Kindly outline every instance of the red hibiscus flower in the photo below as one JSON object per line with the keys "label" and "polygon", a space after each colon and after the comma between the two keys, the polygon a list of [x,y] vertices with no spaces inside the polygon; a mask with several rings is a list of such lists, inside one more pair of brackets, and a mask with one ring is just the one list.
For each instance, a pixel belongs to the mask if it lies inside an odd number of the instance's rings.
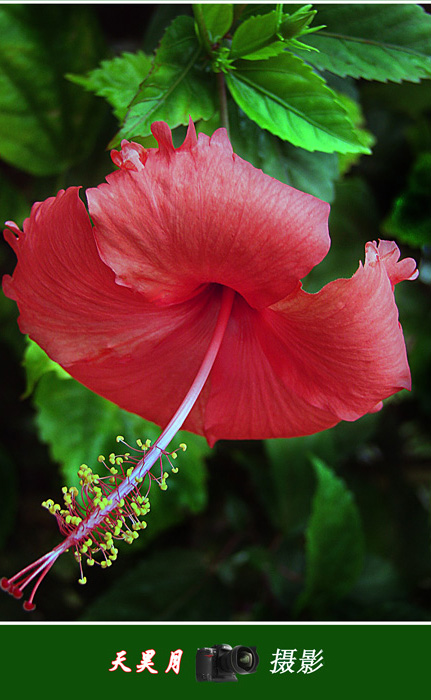
{"label": "red hibiscus flower", "polygon": [[57,197],[35,204],[21,234],[13,224],[5,235],[16,251],[19,262],[13,276],[4,278],[4,293],[16,300],[20,311],[20,327],[77,380],[122,407],[162,426],[168,421],[192,383],[212,337],[224,288],[234,290],[233,308],[212,372],[183,427],[206,436],[211,445],[217,440],[300,436],[329,428],[341,420],[354,420],[380,405],[381,400],[410,385],[410,375],[393,292],[394,284],[416,276],[414,260],[398,262],[399,252],[395,243],[367,243],[365,263],[352,278],[335,280],[315,295],[304,292],[299,281],[327,254],[330,243],[327,227],[329,205],[267,176],[233,153],[224,129],[217,130],[213,136],[196,135],[192,123],[182,147],[174,149],[167,124],[155,123],[152,129],[160,148],[147,151],[137,144],[123,142],[121,152],[112,152],[118,170],[107,177],[107,183],[86,192],[92,223],[75,187],[59,193]]}
{"label": "red hibiscus flower", "polygon": [[[272,179],[233,153],[224,129],[197,138],[192,122],[182,147],[174,149],[169,127],[161,121],[151,127],[160,147],[146,151],[141,145],[123,142],[121,152],[113,151],[113,161],[120,168],[106,178],[108,182],[86,192],[91,220],[75,187],[34,206],[22,232],[10,221],[5,236],[19,257],[14,276],[4,278],[4,292],[18,303],[21,328],[77,380],[125,409],[161,425],[170,421],[153,447],[143,449],[137,458],[128,457],[120,475],[108,465],[110,485],[86,470],[80,476],[86,507],[79,506],[74,489],[64,494],[65,508],[48,501],[44,505],[55,515],[65,539],[62,543],[11,579],[2,579],[1,587],[19,598],[30,581],[36,581],[25,609],[32,610],[35,590],[58,556],[72,546],[80,564],[83,557],[93,565],[96,549],[107,567],[116,557],[114,537],[131,541],[140,527],[138,516],[146,512],[145,498],[139,495],[138,486],[165,449],[180,426],[205,436],[211,445],[218,439],[252,439],[299,436],[327,429],[342,420],[354,420],[381,407],[381,400],[410,385],[410,374],[393,291],[396,282],[417,277],[414,259],[399,260],[398,246],[388,241],[366,244],[365,262],[350,279],[339,279],[326,285],[318,294],[307,294],[299,281],[324,258],[329,248],[328,204]],[[111,464],[123,465],[124,457],[115,456]]]}

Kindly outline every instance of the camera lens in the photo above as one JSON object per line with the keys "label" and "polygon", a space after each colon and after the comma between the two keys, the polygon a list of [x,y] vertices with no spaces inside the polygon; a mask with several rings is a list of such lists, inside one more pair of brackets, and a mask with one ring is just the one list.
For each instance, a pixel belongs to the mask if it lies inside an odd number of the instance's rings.
{"label": "camera lens", "polygon": [[238,653],[238,665],[247,672],[252,666],[253,664],[253,658],[252,654],[246,651],[245,651]]}
{"label": "camera lens", "polygon": [[255,672],[259,662],[259,658],[255,647],[238,646],[233,648],[229,655],[229,661],[235,673],[244,674],[254,673]]}

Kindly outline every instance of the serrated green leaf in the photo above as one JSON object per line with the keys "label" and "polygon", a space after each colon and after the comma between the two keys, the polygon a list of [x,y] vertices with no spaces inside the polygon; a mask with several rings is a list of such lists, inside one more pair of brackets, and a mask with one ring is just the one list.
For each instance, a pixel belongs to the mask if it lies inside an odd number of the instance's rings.
{"label": "serrated green leaf", "polygon": [[237,69],[226,75],[227,85],[238,106],[256,123],[282,139],[310,151],[349,153],[370,153],[369,149],[361,143],[346,112],[337,100],[334,92],[328,87],[323,79],[315,74],[312,69],[299,58],[288,53],[284,53],[276,57],[263,61],[239,61],[236,65]]}
{"label": "serrated green leaf", "polygon": [[279,4],[276,9],[261,15],[255,15],[245,20],[238,28],[233,37],[229,56],[231,60],[242,58],[248,60],[257,60],[266,59],[277,55],[289,47],[304,46],[296,39],[305,34],[316,31],[321,27],[310,29],[309,25],[318,11],[310,9],[312,5],[307,5],[298,9],[291,15],[283,13]]}
{"label": "serrated green leaf", "polygon": [[364,557],[364,545],[362,528],[359,514],[351,493],[345,485],[324,462],[315,456],[312,460],[317,480],[317,487],[313,501],[312,513],[308,525],[306,536],[306,551],[307,561],[306,565],[305,586],[297,604],[298,611],[308,606],[316,613],[323,612],[329,604],[345,596],[357,579],[362,569]]}
{"label": "serrated green leaf", "polygon": [[334,195],[334,184],[339,174],[337,155],[318,152],[312,153],[281,140],[267,131],[259,128],[257,124],[246,117],[233,103],[229,115],[231,140],[236,153],[267,174],[286,184],[313,195],[327,202],[332,202]]}
{"label": "serrated green leaf", "polygon": [[135,53],[125,52],[119,56],[109,60],[102,61],[99,67],[83,76],[68,74],[67,78],[73,82],[84,87],[88,91],[93,92],[97,95],[106,99],[113,109],[114,116],[120,121],[124,119],[129,105],[137,93],[140,85],[151,69],[152,57],[148,56],[139,50]]}
{"label": "serrated green leaf", "polygon": [[110,145],[118,145],[122,138],[130,138],[149,135],[151,123],[158,120],[168,121],[171,128],[187,124],[190,115],[194,122],[199,119],[208,119],[216,112],[213,78],[205,73],[199,62],[201,48],[195,32],[193,18],[179,15],[168,28],[155,55],[153,67],[149,75],[143,82],[127,113],[123,126]]}
{"label": "serrated green leaf", "polygon": [[277,9],[266,14],[254,16],[247,19],[241,23],[233,35],[229,58],[233,60],[253,53],[264,47],[268,43],[274,41],[277,29],[280,23],[280,13]]}
{"label": "serrated green leaf", "polygon": [[431,78],[431,16],[419,5],[407,3],[395,4],[353,4],[338,3],[331,5],[318,5],[318,22],[327,26],[315,35],[304,37],[304,43],[320,51],[301,55],[320,70],[327,70],[343,77],[348,76],[370,80],[399,82],[403,80],[417,82],[422,78]]}
{"label": "serrated green leaf", "polygon": [[[119,449],[114,440],[117,434],[122,434],[132,446],[137,438],[155,440],[162,431],[157,426],[123,410],[114,404],[95,394],[74,380],[63,381],[53,372],[47,372],[40,378],[34,393],[34,403],[36,410],[36,423],[41,440],[48,445],[52,459],[59,464],[65,484],[78,486],[77,470],[82,463],[89,464],[96,472],[98,454],[108,454]],[[176,464],[180,471],[170,479],[168,491],[162,493],[157,489],[151,489],[151,529],[149,525],[147,541],[157,533],[182,519],[187,512],[199,512],[205,507],[207,497],[205,456],[209,453],[209,448],[204,438],[180,430],[172,444],[174,449],[182,442],[187,443],[187,451],[178,456]]]}
{"label": "serrated green leaf", "polygon": [[397,198],[389,215],[383,224],[384,232],[390,236],[394,236],[401,242],[414,247],[419,247],[431,244],[431,152],[423,152],[417,159],[409,176],[406,190]]}
{"label": "serrated green leaf", "polygon": [[233,5],[228,3],[206,3],[201,5],[203,15],[206,28],[211,42],[214,43],[218,42],[229,30],[233,21]]}
{"label": "serrated green leaf", "polygon": [[52,175],[63,171],[86,156],[92,147],[98,131],[101,105],[94,105],[94,97],[88,95],[64,78],[66,71],[83,72],[94,66],[100,58],[99,35],[89,8],[76,6],[44,5],[29,5],[25,4],[2,4],[0,10],[0,157],[13,166],[35,175]]}

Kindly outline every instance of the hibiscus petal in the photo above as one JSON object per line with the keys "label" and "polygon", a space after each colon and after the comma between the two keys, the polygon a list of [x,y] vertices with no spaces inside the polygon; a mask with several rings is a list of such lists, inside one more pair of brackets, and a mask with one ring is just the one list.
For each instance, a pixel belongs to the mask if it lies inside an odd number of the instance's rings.
{"label": "hibiscus petal", "polygon": [[[382,242],[379,249],[375,244],[367,244],[366,261],[351,279],[339,279],[327,285],[317,294],[309,294],[301,289],[271,308],[259,312],[237,304],[225,338],[211,376],[211,390],[205,412],[205,432],[211,444],[220,437],[236,439],[248,437],[290,437],[312,433],[328,428],[343,419],[350,421],[381,408],[381,400],[404,388],[410,389],[410,376],[403,336],[393,293],[393,280],[410,279],[416,277],[414,261],[408,259],[394,265],[400,254],[394,243],[388,250],[387,242]],[[236,397],[236,401],[227,403],[225,397],[230,390]]]}
{"label": "hibiscus petal", "polygon": [[[221,288],[208,287],[206,291],[181,305],[161,308],[149,303],[138,293],[116,284],[113,272],[100,260],[92,233],[91,223],[77,188],[71,188],[44,202],[34,205],[29,219],[24,222],[24,233],[11,221],[4,235],[17,253],[18,263],[13,275],[3,277],[3,288],[6,295],[16,300],[20,311],[19,321],[22,332],[28,334],[56,361],[74,377],[96,392],[126,409],[161,424],[168,422],[186,394],[199,368],[213,333],[220,304]],[[202,417],[194,423],[202,430]]]}
{"label": "hibiscus petal", "polygon": [[[159,149],[151,149],[146,154],[145,166],[130,168],[130,162],[142,162],[142,147],[135,144],[124,144],[124,165],[116,152],[115,162],[123,167],[107,177],[107,183],[87,191],[90,213],[95,225],[95,236],[102,260],[115,272],[118,283],[141,292],[147,300],[162,305],[180,302],[198,293],[204,285],[212,282],[233,287],[255,308],[265,307],[283,298],[297,288],[300,280],[326,255],[330,245],[327,224],[329,205],[271,178],[234,154],[224,129],[219,129],[211,138],[201,133],[197,139],[191,123],[185,143],[178,149],[173,148],[170,130],[165,123],[155,123],[153,132],[159,143]],[[135,160],[130,157],[134,148],[138,151]]]}
{"label": "hibiscus petal", "polygon": [[5,237],[15,250],[19,262],[12,277],[4,276],[3,288],[6,295],[16,300],[20,311],[19,323],[22,332],[30,335],[55,359],[64,365],[81,358],[89,360],[114,345],[140,333],[139,324],[140,302],[139,295],[117,285],[112,272],[100,259],[93,237],[91,224],[83,202],[79,199],[79,188],[72,187],[45,201],[34,205],[29,218],[25,220],[22,234],[16,225],[5,231]]}

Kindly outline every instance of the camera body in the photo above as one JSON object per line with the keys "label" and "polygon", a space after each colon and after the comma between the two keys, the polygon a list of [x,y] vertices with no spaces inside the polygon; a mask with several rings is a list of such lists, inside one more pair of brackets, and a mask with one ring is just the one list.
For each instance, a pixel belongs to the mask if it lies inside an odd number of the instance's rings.
{"label": "camera body", "polygon": [[199,682],[209,681],[214,682],[234,682],[238,680],[236,674],[249,674],[255,672],[259,662],[259,658],[255,647],[237,646],[233,648],[227,644],[219,644],[212,647],[206,647],[198,649],[196,655],[196,680]]}

